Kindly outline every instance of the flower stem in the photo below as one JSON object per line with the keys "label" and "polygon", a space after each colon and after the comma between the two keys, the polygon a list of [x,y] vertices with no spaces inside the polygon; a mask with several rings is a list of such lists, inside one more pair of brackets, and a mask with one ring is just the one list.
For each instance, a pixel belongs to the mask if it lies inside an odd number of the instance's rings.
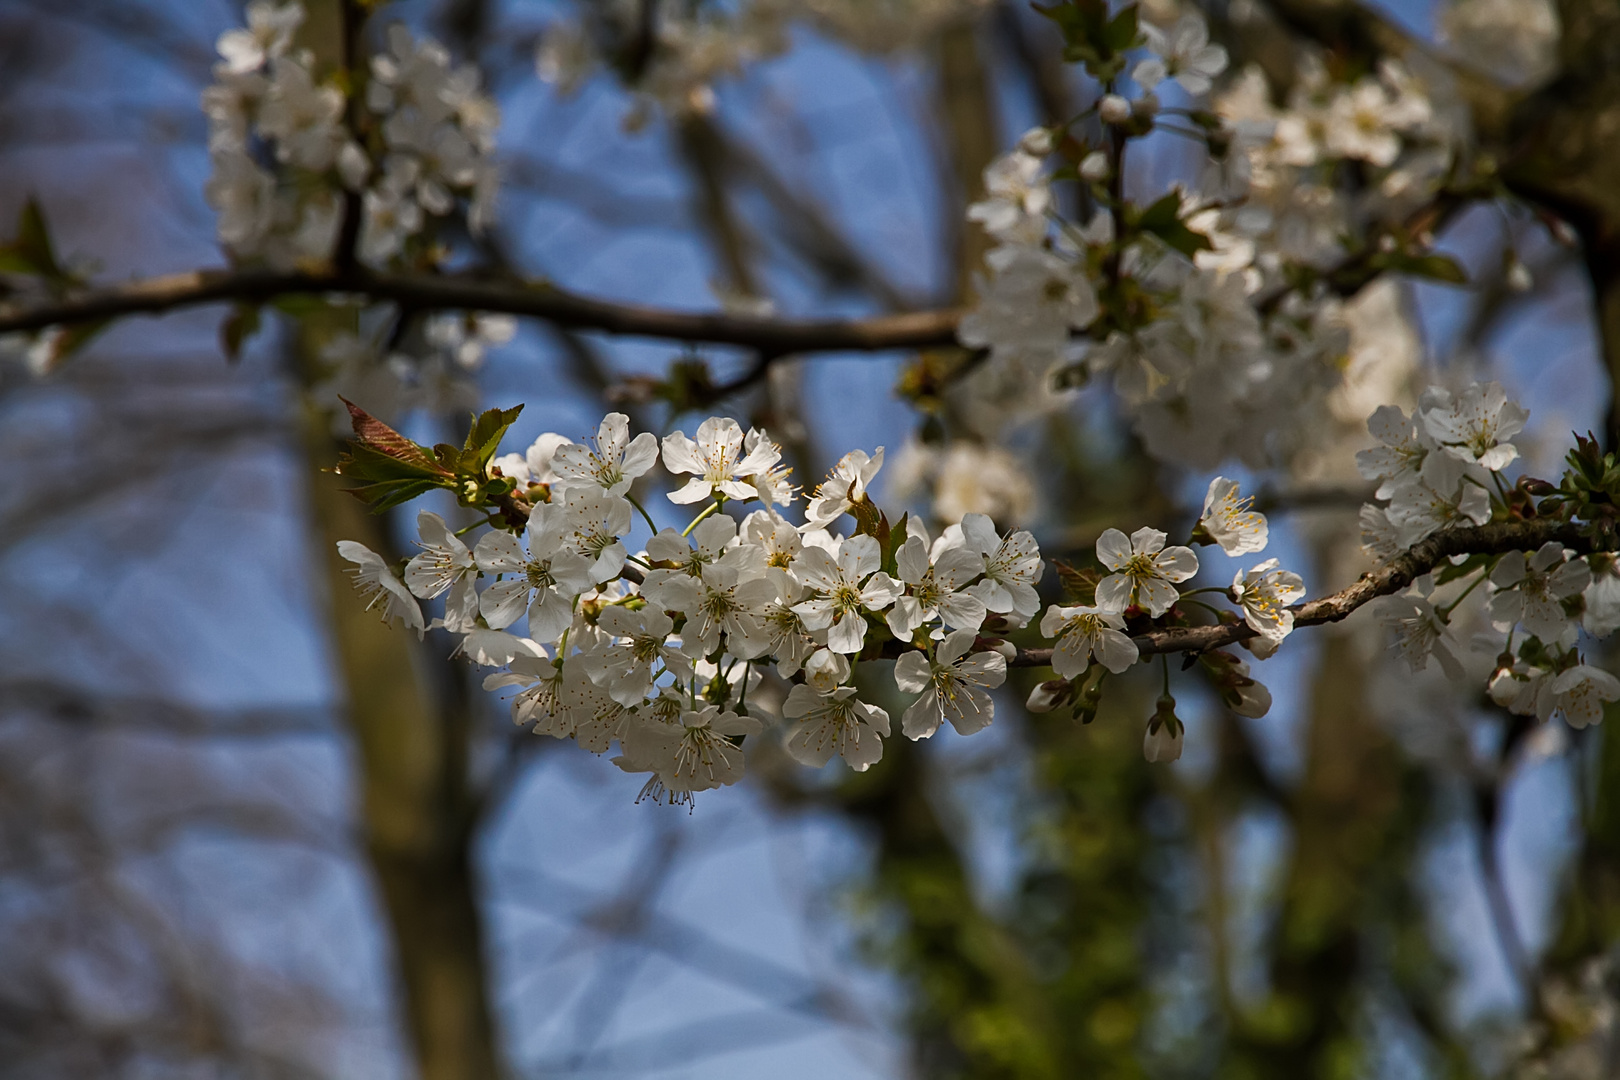
{"label": "flower stem", "polygon": [[652,534],[656,535],[659,531],[657,526],[646,509],[642,505],[632,494],[626,491],[626,497],[629,502],[641,515],[647,523]]}
{"label": "flower stem", "polygon": [[481,520],[476,521],[460,529],[454,531],[452,535],[459,537],[463,536],[477,528],[483,525],[493,524],[497,519],[497,515],[490,514]]}
{"label": "flower stem", "polygon": [[1449,618],[1453,610],[1481,583],[1485,580],[1488,575],[1482,572],[1449,604],[1435,610],[1442,622],[1449,622]]}
{"label": "flower stem", "polygon": [[718,499],[696,516],[682,532],[682,537],[689,537],[697,525],[720,510],[723,503]]}
{"label": "flower stem", "polygon": [[1163,693],[1166,697],[1170,696],[1170,675],[1167,654],[1161,654],[1161,665],[1162,671]]}

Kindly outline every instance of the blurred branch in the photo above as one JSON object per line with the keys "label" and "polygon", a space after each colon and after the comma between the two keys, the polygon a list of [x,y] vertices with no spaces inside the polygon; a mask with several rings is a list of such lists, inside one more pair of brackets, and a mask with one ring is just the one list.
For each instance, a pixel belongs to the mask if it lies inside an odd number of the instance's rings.
{"label": "blurred branch", "polygon": [[944,309],[858,319],[793,319],[708,312],[686,312],[586,298],[549,284],[479,279],[474,277],[344,272],[225,270],[191,271],[90,290],[49,302],[0,308],[0,333],[24,332],[133,314],[153,314],[218,302],[260,303],[295,294],[349,293],[428,310],[465,309],[536,317],[564,327],[632,336],[753,347],[779,352],[876,351],[952,344],[960,310]]}

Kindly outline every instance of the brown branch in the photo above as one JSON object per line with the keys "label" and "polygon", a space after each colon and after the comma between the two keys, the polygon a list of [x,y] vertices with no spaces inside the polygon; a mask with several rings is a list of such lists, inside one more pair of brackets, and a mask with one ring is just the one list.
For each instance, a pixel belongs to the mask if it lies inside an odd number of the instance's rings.
{"label": "brown branch", "polygon": [[878,351],[951,345],[960,310],[942,309],[859,319],[791,319],[712,312],[686,312],[589,298],[546,284],[456,276],[374,273],[362,270],[317,272],[220,269],[193,271],[84,291],[44,303],[0,307],[0,334],[36,331],[54,325],[75,324],[133,314],[153,314],[218,302],[266,302],[290,294],[351,293],[425,310],[466,309],[535,317],[559,326],[622,335],[755,348],[777,354],[835,351]]}
{"label": "brown branch", "polygon": [[[1295,627],[1338,622],[1375,598],[1395,594],[1451,556],[1473,554],[1491,554],[1535,549],[1552,540],[1583,553],[1595,549],[1591,539],[1581,535],[1578,523],[1551,519],[1528,520],[1446,530],[1421,541],[1345,589],[1295,608]],[[1182,652],[1203,652],[1251,639],[1257,634],[1243,622],[1157,630],[1132,638],[1142,655]],[[1051,664],[1052,649],[1020,650],[1009,667],[1039,667]]]}

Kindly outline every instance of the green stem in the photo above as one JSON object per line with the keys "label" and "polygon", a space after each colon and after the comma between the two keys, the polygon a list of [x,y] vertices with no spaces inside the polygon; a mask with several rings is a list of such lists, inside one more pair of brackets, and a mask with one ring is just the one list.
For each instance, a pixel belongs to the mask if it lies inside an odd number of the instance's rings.
{"label": "green stem", "polygon": [[641,515],[648,525],[653,535],[657,535],[659,530],[656,524],[648,512],[633,495],[627,492],[626,497],[629,502]]}
{"label": "green stem", "polygon": [[626,554],[626,561],[634,564],[650,571],[652,568],[649,563],[645,562],[637,556]]}
{"label": "green stem", "polygon": [[1167,654],[1161,654],[1163,696],[1170,697],[1170,674],[1168,664]]}
{"label": "green stem", "polygon": [[682,532],[682,538],[689,537],[697,525],[720,510],[723,502],[719,499],[696,516]]}
{"label": "green stem", "polygon": [[492,524],[497,520],[497,516],[493,514],[489,514],[483,519],[472,523],[460,529],[454,531],[452,535],[458,538],[467,534],[480,526]]}
{"label": "green stem", "polygon": [[1482,572],[1449,604],[1435,610],[1442,622],[1448,622],[1452,612],[1477,586],[1485,580],[1489,574]]}

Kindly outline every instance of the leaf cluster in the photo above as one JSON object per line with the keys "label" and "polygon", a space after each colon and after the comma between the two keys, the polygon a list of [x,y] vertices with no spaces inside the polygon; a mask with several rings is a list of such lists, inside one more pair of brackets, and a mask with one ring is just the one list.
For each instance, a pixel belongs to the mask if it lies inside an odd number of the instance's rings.
{"label": "leaf cluster", "polygon": [[463,446],[441,443],[430,448],[414,442],[345,398],[355,436],[334,470],[337,474],[360,481],[362,485],[348,490],[378,513],[437,488],[453,491],[461,505],[481,508],[499,506],[512,493],[516,483],[510,478],[490,475],[489,465],[503,437],[522,410],[521,405],[508,409],[491,409],[474,417]]}
{"label": "leaf cluster", "polygon": [[1126,62],[1125,53],[1142,43],[1137,3],[1128,4],[1111,16],[1107,0],[1064,0],[1050,5],[1032,4],[1033,9],[1058,25],[1064,39],[1064,57],[1066,61],[1083,64],[1088,73],[1099,82],[1107,84],[1123,73]]}

